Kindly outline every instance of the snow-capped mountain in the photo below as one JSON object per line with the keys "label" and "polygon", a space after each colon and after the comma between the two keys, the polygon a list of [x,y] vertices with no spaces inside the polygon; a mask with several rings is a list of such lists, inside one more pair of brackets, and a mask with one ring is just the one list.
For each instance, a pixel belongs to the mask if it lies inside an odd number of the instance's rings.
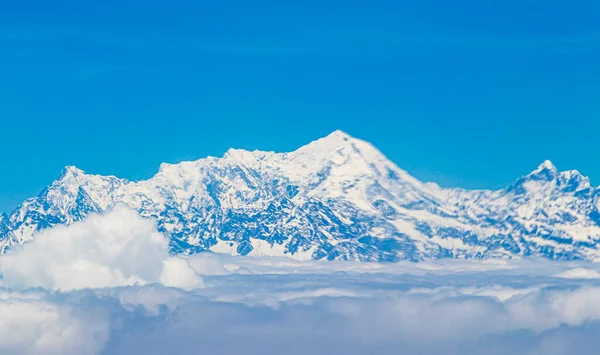
{"label": "snow-capped mountain", "polygon": [[431,183],[422,183],[399,168],[368,143],[338,131],[290,153],[230,150],[221,158],[210,157],[196,161],[161,165],[157,174],[149,180],[133,182],[111,176],[90,175],[74,167],[66,167],[57,180],[35,197],[27,200],[8,216],[0,216],[0,253],[31,240],[40,229],[60,224],[69,224],[122,203],[157,221],[159,230],[169,237],[171,253],[192,254],[205,251],[245,255],[283,255],[299,259],[345,259],[367,261],[421,260],[427,258],[504,258],[533,255],[554,259],[595,259],[599,257],[598,246],[600,239],[599,189],[592,187],[587,179],[575,171],[560,172],[548,161],[507,188],[500,191],[445,189]]}

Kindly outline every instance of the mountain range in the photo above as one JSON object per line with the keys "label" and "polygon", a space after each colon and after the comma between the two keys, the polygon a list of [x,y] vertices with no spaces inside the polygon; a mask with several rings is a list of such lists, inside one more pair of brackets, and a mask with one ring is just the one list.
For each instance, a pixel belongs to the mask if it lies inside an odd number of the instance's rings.
{"label": "mountain range", "polygon": [[455,188],[442,188],[433,183],[423,183],[398,167],[370,144],[336,130],[328,136],[288,153],[237,150],[232,148],[221,158],[212,157],[176,164],[162,164],[157,174],[148,180],[132,181],[115,177],[88,174],[72,166],[66,167],[57,179],[37,196],[26,200],[10,214],[0,216],[0,253],[4,253],[35,238],[37,231],[57,225],[73,223],[122,203],[138,212],[142,216],[155,219],[159,230],[170,239],[170,253],[187,255],[208,251],[237,255],[270,256],[285,256],[297,259],[376,261],[420,260],[446,258],[509,258],[535,256],[558,260],[599,259],[598,245],[600,241],[600,189],[591,186],[589,180],[576,171],[559,172],[549,160],[502,190],[470,190]]}

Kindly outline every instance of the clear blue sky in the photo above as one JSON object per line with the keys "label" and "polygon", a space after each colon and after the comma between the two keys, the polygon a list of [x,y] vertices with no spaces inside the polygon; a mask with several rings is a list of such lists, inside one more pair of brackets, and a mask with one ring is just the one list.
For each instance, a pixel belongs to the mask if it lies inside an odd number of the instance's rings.
{"label": "clear blue sky", "polygon": [[189,0],[47,1],[7,0],[0,5],[0,210],[8,210],[52,181],[64,165],[75,165],[89,172],[139,179],[153,176],[160,163],[223,154],[229,147],[289,151],[339,128],[371,142],[403,168],[422,180],[433,180],[444,186],[501,188],[549,158],[561,169],[578,169],[600,185],[600,165],[597,160],[600,104],[600,3],[596,1],[511,0],[497,1],[376,1],[307,0],[297,1],[193,1]]}

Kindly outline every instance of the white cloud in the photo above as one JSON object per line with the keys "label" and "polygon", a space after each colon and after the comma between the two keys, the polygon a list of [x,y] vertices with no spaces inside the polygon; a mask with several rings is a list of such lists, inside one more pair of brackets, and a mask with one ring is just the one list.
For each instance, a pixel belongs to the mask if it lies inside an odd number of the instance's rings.
{"label": "white cloud", "polygon": [[569,270],[559,273],[555,275],[557,277],[571,279],[600,279],[600,273],[597,271],[584,268],[574,268]]}
{"label": "white cloud", "polygon": [[7,255],[0,257],[0,272],[3,276],[3,284],[8,287],[17,288],[41,287],[51,289],[66,290],[109,287],[160,282],[164,284],[185,288],[201,286],[201,281],[184,260],[170,257],[168,253],[168,240],[156,230],[155,224],[152,220],[141,218],[137,213],[121,205],[102,215],[94,215],[83,221],[67,226],[59,226],[39,232],[34,240]]}
{"label": "white cloud", "polygon": [[192,289],[202,287],[203,284],[197,273],[190,266],[187,260],[176,258],[169,258],[164,260],[163,261],[163,268],[159,279],[160,283],[166,286],[182,288],[183,289]]}

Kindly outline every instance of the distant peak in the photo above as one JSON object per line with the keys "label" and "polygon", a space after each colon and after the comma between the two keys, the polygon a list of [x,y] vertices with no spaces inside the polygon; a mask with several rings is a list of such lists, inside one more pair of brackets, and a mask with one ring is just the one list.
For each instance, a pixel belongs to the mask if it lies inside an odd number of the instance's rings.
{"label": "distant peak", "polygon": [[247,150],[230,148],[226,152],[223,157],[226,159],[231,159],[242,162],[243,161],[251,161],[255,160],[257,156],[261,154],[265,154],[265,152],[256,151],[252,152]]}
{"label": "distant peak", "polygon": [[70,177],[77,177],[77,176],[85,174],[86,173],[82,170],[74,166],[65,166],[61,172],[59,179],[60,180]]}
{"label": "distant peak", "polygon": [[246,153],[250,153],[249,151],[242,149],[233,148],[229,148],[225,153],[224,155],[227,156],[235,156],[242,155]]}
{"label": "distant peak", "polygon": [[324,137],[316,140],[306,146],[313,146],[317,145],[322,149],[332,148],[347,144],[347,142],[353,142],[357,140],[341,130],[337,130]]}
{"label": "distant peak", "polygon": [[352,137],[348,134],[345,132],[341,130],[335,130],[327,136],[324,138],[332,138],[347,139],[352,139]]}
{"label": "distant peak", "polygon": [[548,171],[549,172],[556,173],[557,171],[557,169],[553,163],[549,160],[545,160],[544,162],[537,167],[538,168],[531,173],[534,174],[538,174],[542,172]]}
{"label": "distant peak", "polygon": [[509,187],[509,190],[515,190],[520,192],[518,193],[525,193],[528,191],[523,188],[524,183],[532,180],[536,181],[545,182],[550,182],[555,180],[558,178],[559,174],[555,166],[550,160],[546,160],[541,164],[532,172],[525,176],[517,180],[517,182]]}
{"label": "distant peak", "polygon": [[324,137],[311,142],[308,144],[301,147],[292,153],[296,155],[320,156],[324,158],[343,149],[346,153],[357,152],[358,150],[357,146],[363,146],[363,142],[350,136],[346,133],[340,130],[337,130]]}

